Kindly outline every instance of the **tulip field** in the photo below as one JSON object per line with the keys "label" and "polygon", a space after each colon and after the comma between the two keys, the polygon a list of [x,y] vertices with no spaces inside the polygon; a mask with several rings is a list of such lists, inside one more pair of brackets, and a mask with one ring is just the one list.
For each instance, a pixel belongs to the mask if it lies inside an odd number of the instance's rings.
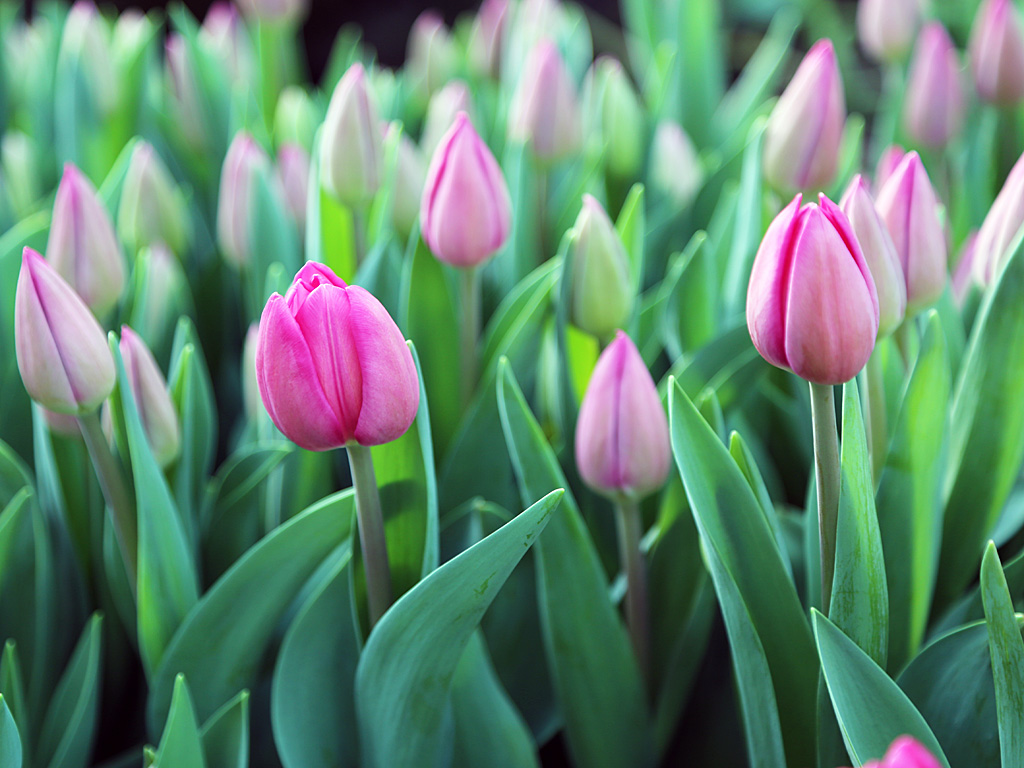
{"label": "tulip field", "polygon": [[328,64],[312,77],[302,34],[313,0],[248,0],[120,12],[91,0],[0,3],[0,768],[1024,768],[1024,447],[1024,3],[1011,0],[621,0],[616,20],[569,0],[492,0],[447,19],[425,3],[409,32],[403,65],[386,66],[357,26],[335,28]]}

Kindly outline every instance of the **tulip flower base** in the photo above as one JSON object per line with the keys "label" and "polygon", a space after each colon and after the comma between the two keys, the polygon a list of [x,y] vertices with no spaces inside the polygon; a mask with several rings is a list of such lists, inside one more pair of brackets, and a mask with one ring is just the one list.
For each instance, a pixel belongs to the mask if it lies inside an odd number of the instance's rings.
{"label": "tulip flower base", "polygon": [[[392,68],[360,31],[337,22],[350,6],[294,0],[217,0],[201,20],[179,4],[162,13],[59,0],[0,8],[0,768],[641,768],[751,766],[762,768],[1019,768],[1024,740],[1024,643],[1016,610],[1024,604],[1024,166],[1024,15],[1014,0],[859,0],[845,8],[811,0],[798,14],[781,3],[619,0],[621,27],[570,0],[487,0],[453,21],[427,8],[410,27],[406,62]],[[336,39],[325,68],[307,80],[301,43],[308,26]]]}

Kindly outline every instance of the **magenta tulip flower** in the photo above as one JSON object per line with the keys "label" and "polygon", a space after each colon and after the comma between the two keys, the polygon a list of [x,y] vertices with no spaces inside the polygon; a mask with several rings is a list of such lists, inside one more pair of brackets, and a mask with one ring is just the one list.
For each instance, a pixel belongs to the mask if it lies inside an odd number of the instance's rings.
{"label": "magenta tulip flower", "polygon": [[879,307],[874,281],[848,219],[836,205],[824,195],[819,195],[819,204],[802,205],[802,196],[798,194],[770,225],[756,255],[748,289],[746,309],[747,324],[755,347],[770,364],[790,370],[812,383],[830,385],[848,382],[864,367],[873,350],[879,326]]}
{"label": "magenta tulip flower", "polygon": [[940,768],[940,763],[926,748],[913,738],[904,734],[893,741],[883,758],[879,761],[869,761],[863,764],[863,768]]}
{"label": "magenta tulip flower", "polygon": [[970,60],[975,82],[979,95],[987,101],[1002,105],[1014,105],[1024,100],[1024,32],[1019,15],[1012,0],[987,0],[979,9],[972,29],[969,47]]}
{"label": "magenta tulip flower", "polygon": [[256,357],[257,380],[261,397],[274,423],[291,441],[308,450],[326,450],[352,443],[367,447],[392,441],[404,434],[414,420],[419,402],[419,382],[411,353],[399,329],[379,301],[363,288],[346,284],[324,265],[309,261],[297,274],[285,297],[273,294],[261,316]]}
{"label": "magenta tulip flower", "polygon": [[960,60],[956,49],[947,31],[940,22],[933,21],[924,26],[919,36],[915,49],[907,86],[903,117],[906,131],[914,141],[929,147],[944,147],[959,131],[964,117],[964,98],[960,72]]}

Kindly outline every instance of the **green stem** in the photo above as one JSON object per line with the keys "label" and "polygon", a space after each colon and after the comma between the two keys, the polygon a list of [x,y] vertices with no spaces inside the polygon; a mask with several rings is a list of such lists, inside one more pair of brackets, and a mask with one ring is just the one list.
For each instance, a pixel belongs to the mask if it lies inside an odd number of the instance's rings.
{"label": "green stem", "polygon": [[882,360],[876,349],[869,359],[865,371],[866,385],[866,402],[870,403],[868,414],[869,436],[873,475],[876,487],[887,457],[888,449],[888,425]]}
{"label": "green stem", "polygon": [[128,490],[122,470],[110,449],[102,429],[98,411],[78,416],[78,422],[104,496],[111,513],[111,518],[133,595],[137,598],[137,564],[138,537],[135,502]]}
{"label": "green stem", "polygon": [[627,580],[626,601],[626,611],[629,630],[634,649],[642,674],[646,680],[649,667],[649,641],[647,588],[645,568],[640,545],[641,533],[641,517],[639,507],[636,501],[631,499],[619,499],[615,505],[621,568],[625,571]]}
{"label": "green stem", "polygon": [[462,316],[461,331],[461,391],[463,403],[468,405],[476,389],[478,373],[478,355],[477,348],[480,330],[481,314],[481,285],[479,268],[472,267],[461,270]]}
{"label": "green stem", "polygon": [[369,614],[371,629],[392,603],[392,589],[383,519],[370,448],[351,443],[346,445],[355,493],[356,509],[360,543],[366,575]]}
{"label": "green stem", "polygon": [[828,614],[831,596],[831,590],[834,574],[839,496],[841,476],[838,438],[833,386],[811,383],[810,388],[817,492],[822,592],[822,613]]}

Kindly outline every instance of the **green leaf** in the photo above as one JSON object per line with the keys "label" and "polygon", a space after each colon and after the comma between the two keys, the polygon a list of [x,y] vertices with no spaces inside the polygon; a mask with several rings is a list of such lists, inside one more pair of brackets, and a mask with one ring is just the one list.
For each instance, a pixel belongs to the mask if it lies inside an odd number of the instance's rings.
{"label": "green leaf", "polygon": [[718,267],[714,260],[715,254],[704,231],[695,233],[682,253],[673,258],[660,288],[666,295],[664,310],[660,319],[665,346],[671,358],[676,359],[699,349],[716,336],[719,308]]}
{"label": "green leaf", "polygon": [[364,765],[398,767],[440,763],[447,751],[445,721],[451,684],[460,657],[488,606],[513,569],[545,527],[563,492],[559,490],[551,493],[490,536],[433,571],[388,610],[371,633],[356,672],[356,703]]}
{"label": "green leaf", "polygon": [[152,768],[207,768],[195,712],[184,674],[175,677],[173,695],[167,720]]}
{"label": "green leaf", "polygon": [[0,764],[7,768],[21,768],[23,755],[21,738],[16,724],[2,694],[0,694]]}
{"label": "green leaf", "polygon": [[712,130],[712,117],[724,94],[726,71],[721,17],[722,9],[720,3],[683,2],[676,6],[678,14],[677,28],[678,59],[675,86],[681,102],[680,107],[681,122],[689,135],[701,146],[709,145],[715,136]]}
{"label": "green leaf", "polygon": [[[690,356],[683,357],[674,364],[670,373],[691,400],[698,399],[707,389],[715,392],[722,408],[728,410],[757,389],[757,384],[769,367],[752,345],[746,323],[720,334]],[[666,378],[659,387],[660,392],[667,393]]]}
{"label": "green leaf", "polygon": [[756,252],[763,234],[762,219],[762,165],[764,136],[767,120],[763,118],[755,121],[750,129],[747,146],[744,150],[735,225],[723,282],[723,302],[726,318],[741,314],[744,310],[748,285]]}
{"label": "green leaf", "polygon": [[26,502],[33,497],[31,487],[24,487],[9,501],[0,514],[0,591],[3,587],[5,582],[5,574],[14,544],[26,518],[27,510]]}
{"label": "green leaf", "polygon": [[[746,607],[770,669],[782,725],[787,757],[791,765],[811,764],[814,760],[813,724],[816,710],[817,669],[810,630],[774,535],[764,513],[732,457],[680,387],[672,381],[669,386],[669,416],[673,452],[705,550],[713,550]],[[721,602],[724,587],[716,584]]]}
{"label": "green leaf", "polygon": [[816,609],[812,609],[812,621],[823,673],[850,758],[859,766],[869,760],[882,758],[891,742],[900,735],[909,734],[928,749],[945,768],[949,768],[949,764],[928,724],[903,692],[870,657]]}
{"label": "green leaf", "polygon": [[1024,753],[1024,681],[1021,676],[1024,665],[1024,641],[1015,619],[1013,604],[994,543],[989,542],[981,566],[981,590],[987,623],[999,729],[1000,752],[1003,766],[1015,765]]}
{"label": "green leaf", "polygon": [[243,690],[237,696],[215,712],[203,726],[200,733],[206,764],[209,768],[248,768],[249,762],[249,691]]}
{"label": "green leaf", "polygon": [[[538,597],[548,663],[566,722],[566,733],[575,763],[583,768],[594,766],[645,766],[651,761],[652,735],[642,679],[624,627],[608,595],[606,579],[593,544],[574,499],[567,492],[560,513],[554,517],[538,550]],[[499,364],[498,399],[501,422],[524,504],[543,495],[545,488],[566,487],[565,479],[553,453],[523,397],[508,363]]]}
{"label": "green leaf", "polygon": [[5,705],[10,711],[21,732],[26,733],[26,738],[20,741],[22,758],[26,764],[30,764],[29,744],[27,742],[31,733],[27,710],[22,674],[15,643],[11,641],[7,641],[4,646],[2,658],[0,658],[0,695],[4,700]]}
{"label": "green leaf", "polygon": [[787,553],[782,525],[761,474],[756,461],[747,444],[739,433],[734,431],[730,436],[729,447],[729,453],[751,488],[759,504],[772,531],[784,566],[792,579],[792,570]]}
{"label": "green leaf", "polygon": [[888,649],[889,608],[885,564],[875,505],[873,477],[856,379],[844,385],[842,433],[841,484],[838,517],[834,575],[829,613],[830,620],[859,646],[877,663],[884,668]]}
{"label": "green leaf", "polygon": [[615,225],[616,231],[626,250],[629,266],[629,275],[635,296],[639,296],[643,289],[644,273],[646,221],[644,203],[644,184],[637,183],[632,186],[621,209]]}
{"label": "green leaf", "polygon": [[148,709],[148,723],[152,732],[158,730],[170,704],[174,679],[181,672],[193,681],[193,694],[197,713],[200,718],[208,717],[225,701],[253,683],[277,624],[301,587],[327,555],[349,535],[353,503],[352,491],[348,490],[324,499],[267,535],[218,580],[189,613],[170,642],[159,666],[152,677]]}

